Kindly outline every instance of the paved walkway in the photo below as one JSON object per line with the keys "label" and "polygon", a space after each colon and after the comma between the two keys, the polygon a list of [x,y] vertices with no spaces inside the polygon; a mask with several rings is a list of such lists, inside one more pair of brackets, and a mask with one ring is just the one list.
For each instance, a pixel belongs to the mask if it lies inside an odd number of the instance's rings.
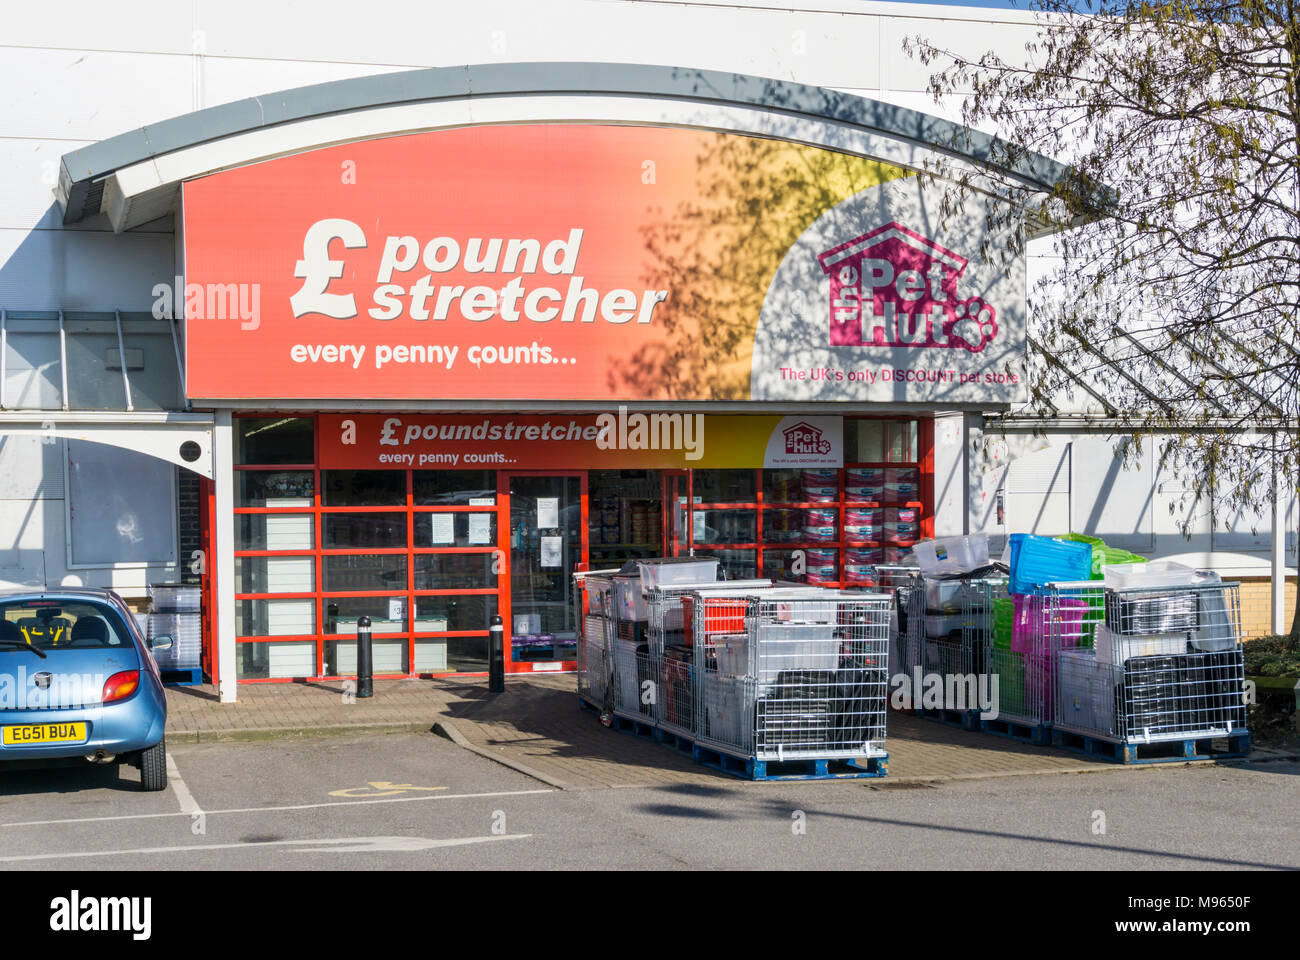
{"label": "paved walkway", "polygon": [[[435,729],[468,749],[493,758],[560,788],[585,789],[735,781],[657,744],[603,727],[592,713],[579,710],[573,675],[511,677],[504,694],[489,695],[485,679],[404,680],[376,681],[374,699],[356,700],[342,682],[241,685],[237,704],[220,704],[212,687],[168,687],[168,737],[171,742],[277,738],[351,732],[424,731]],[[888,720],[889,777],[881,785],[1024,775],[1151,769],[1151,765],[1127,766],[1090,760],[1075,754],[966,731],[891,711]]]}

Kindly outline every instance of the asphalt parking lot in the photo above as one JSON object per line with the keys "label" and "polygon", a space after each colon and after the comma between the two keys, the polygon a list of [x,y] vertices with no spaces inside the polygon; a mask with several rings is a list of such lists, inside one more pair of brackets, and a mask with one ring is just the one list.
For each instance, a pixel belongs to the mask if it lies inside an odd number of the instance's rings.
{"label": "asphalt parking lot", "polygon": [[1020,777],[922,786],[866,781],[748,783],[721,777],[714,781],[569,792],[555,789],[431,734],[406,733],[256,742],[185,744],[172,747],[172,782],[163,793],[141,793],[136,770],[87,767],[0,772],[0,869],[296,869],[813,868],[988,868],[1133,869],[1300,868],[1300,832],[1295,815],[1300,765],[1290,761]]}

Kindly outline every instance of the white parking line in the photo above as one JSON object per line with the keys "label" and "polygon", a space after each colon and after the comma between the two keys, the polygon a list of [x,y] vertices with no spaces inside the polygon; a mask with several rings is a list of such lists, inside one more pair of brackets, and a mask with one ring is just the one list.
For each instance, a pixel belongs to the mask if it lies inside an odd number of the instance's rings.
{"label": "white parking line", "polygon": [[[502,791],[454,795],[445,794],[390,798],[265,807],[237,808],[203,811],[207,817],[226,814],[262,813],[390,803],[425,802],[493,797],[544,794],[559,792],[551,789],[532,789],[534,790]],[[0,825],[6,828],[81,823],[91,823],[188,816],[184,811],[163,813],[126,815],[17,822]]]}
{"label": "white parking line", "polygon": [[190,853],[199,851],[263,847],[300,847],[286,852],[310,853],[367,852],[416,852],[430,849],[504,840],[526,839],[533,835],[521,834],[448,839],[433,839],[397,836],[314,839],[191,845],[104,851],[89,851],[0,857],[0,862],[24,862],[63,859],[171,853]]}
{"label": "white parking line", "polygon": [[173,789],[179,803],[181,813],[188,816],[200,812],[200,808],[190,792],[181,775],[172,754],[168,753],[166,757],[166,763],[169,783]]}

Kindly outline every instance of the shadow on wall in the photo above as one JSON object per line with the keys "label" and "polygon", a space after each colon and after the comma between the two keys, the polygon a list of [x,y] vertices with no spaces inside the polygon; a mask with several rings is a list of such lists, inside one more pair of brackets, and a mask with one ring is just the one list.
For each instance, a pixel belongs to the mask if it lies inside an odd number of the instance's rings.
{"label": "shadow on wall", "polygon": [[[47,582],[46,549],[65,550],[62,454],[62,443],[42,444],[40,438],[0,436],[0,589],[25,589],[43,587]],[[57,562],[57,568],[60,572],[66,564]]]}
{"label": "shadow on wall", "polygon": [[172,282],[175,258],[173,221],[170,215],[122,234],[114,234],[102,213],[78,224],[62,226],[62,209],[54,201],[12,250],[0,239],[0,308],[10,311],[36,310],[149,311],[153,305],[155,284]]}

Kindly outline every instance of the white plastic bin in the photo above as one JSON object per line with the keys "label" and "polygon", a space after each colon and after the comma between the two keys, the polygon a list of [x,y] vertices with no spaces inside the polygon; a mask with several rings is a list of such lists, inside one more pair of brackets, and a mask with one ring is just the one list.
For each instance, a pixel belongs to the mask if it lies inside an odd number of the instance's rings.
{"label": "white plastic bin", "polygon": [[1114,698],[1118,673],[1112,665],[1097,660],[1092,650],[1062,650],[1058,655],[1059,698],[1055,707],[1056,721],[1062,724],[1105,736],[1113,735],[1115,731]]}
{"label": "white plastic bin", "polygon": [[719,562],[717,558],[663,558],[654,560],[638,561],[637,565],[642,589],[647,592],[657,587],[687,583],[696,583],[706,581],[716,581]]}
{"label": "white plastic bin", "polygon": [[1171,561],[1151,561],[1143,563],[1109,564],[1102,567],[1104,584],[1107,589],[1122,590],[1182,586],[1204,581],[1193,568]]}
{"label": "white plastic bin", "polygon": [[936,615],[927,613],[924,618],[926,636],[937,639],[946,638],[952,634],[961,631],[963,624],[963,616],[959,614],[948,614]]}
{"label": "white plastic bin", "polygon": [[1233,649],[1238,641],[1236,626],[1230,615],[1226,592],[1221,589],[1205,589],[1197,591],[1198,603],[1198,630],[1193,634],[1191,642],[1194,649],[1203,652],[1219,652]]}
{"label": "white plastic bin", "polygon": [[838,666],[839,644],[835,638],[835,628],[831,625],[815,623],[760,624],[757,633],[759,668],[765,679],[773,679],[780,671],[797,670],[834,670]]}
{"label": "white plastic bin", "polygon": [[649,621],[649,608],[642,591],[642,582],[638,577],[619,576],[612,578],[614,598],[614,612],[616,619],[627,621]]}
{"label": "white plastic bin", "polygon": [[966,583],[961,580],[940,580],[926,579],[925,584],[925,601],[926,611],[934,613],[958,613],[962,611],[968,593]]}
{"label": "white plastic bin", "polygon": [[1113,634],[1104,624],[1097,624],[1094,636],[1095,655],[1098,662],[1122,664],[1132,657],[1178,655],[1187,652],[1190,633],[1186,632],[1140,635]]}
{"label": "white plastic bin", "polygon": [[720,675],[743,676],[749,672],[749,646],[747,636],[742,634],[720,636],[714,641],[714,650],[717,661],[717,670]]}
{"label": "white plastic bin", "polygon": [[918,542],[914,547],[918,565],[925,576],[934,573],[957,573],[970,571],[989,564],[988,538],[986,534],[976,533],[965,536],[944,538]]}

